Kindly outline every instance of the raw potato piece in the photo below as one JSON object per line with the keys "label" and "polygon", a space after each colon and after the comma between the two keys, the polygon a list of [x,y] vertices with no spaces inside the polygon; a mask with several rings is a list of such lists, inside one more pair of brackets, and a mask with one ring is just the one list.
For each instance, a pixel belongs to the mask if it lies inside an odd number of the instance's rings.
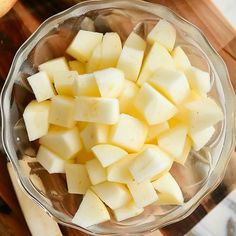
{"label": "raw potato piece", "polygon": [[157,43],[154,43],[151,49],[145,59],[137,82],[140,86],[147,81],[150,76],[160,68],[164,67],[170,69],[175,69],[175,65],[173,60],[166,48]]}
{"label": "raw potato piece", "polygon": [[144,55],[144,51],[143,51],[133,48],[125,46],[124,46],[121,53],[117,64],[117,68],[123,71],[126,79],[130,80],[135,82],[137,79],[141,68]]}
{"label": "raw potato piece", "polygon": [[54,152],[62,158],[65,159],[69,159],[74,157],[82,148],[82,144],[81,144],[79,132],[77,127],[76,127],[69,129],[62,128],[58,127],[54,128],[50,128],[47,134],[40,138],[39,143]]}
{"label": "raw potato piece", "polygon": [[100,69],[102,69],[110,67],[116,67],[118,59],[120,55],[122,48],[122,44],[120,38],[118,34],[114,32],[107,32],[109,33],[105,33],[102,43],[102,56],[101,60]]}
{"label": "raw potato piece", "polygon": [[140,214],[144,211],[144,209],[137,206],[135,202],[133,200],[131,201],[122,207],[117,209],[113,210],[114,215],[117,221],[122,221],[128,219],[132,217],[134,217]]}
{"label": "raw potato piece", "polygon": [[203,95],[209,92],[211,88],[210,79],[210,74],[197,68],[193,66],[186,70],[186,75],[188,79],[191,89],[195,91],[201,95]]}
{"label": "raw potato piece", "polygon": [[110,136],[110,141],[111,143],[121,147],[128,151],[131,151],[136,152],[140,150],[144,143],[146,138],[147,132],[147,125],[142,122],[139,120],[129,115],[125,114],[121,114],[118,123],[114,125],[111,129]]}
{"label": "raw potato piece", "polygon": [[176,31],[174,27],[168,22],[164,20],[161,19],[154,27],[148,35],[147,37],[147,41],[152,44],[152,43],[157,42],[161,44],[165,47],[171,52],[175,44],[176,36]]}
{"label": "raw potato piece", "polygon": [[119,103],[118,99],[112,98],[101,98],[80,96],[82,97],[76,97],[75,102],[76,106],[75,107],[75,120],[80,121],[91,122],[111,125],[116,123],[119,119]]}
{"label": "raw potato piece", "polygon": [[53,59],[46,62],[38,66],[39,71],[46,71],[50,79],[52,83],[53,81],[53,76],[55,72],[60,71],[69,71],[69,68],[66,59],[64,57],[60,57],[60,58]]}
{"label": "raw potato piece", "polygon": [[80,96],[92,96],[96,97],[100,96],[100,93],[96,82],[95,79],[94,75],[92,73],[90,74],[85,74],[77,76],[75,79],[74,83],[75,95]]}
{"label": "raw potato piece", "polygon": [[129,190],[137,206],[142,208],[151,204],[158,200],[158,196],[152,184],[148,181],[145,181],[141,183],[131,182],[127,184]]}
{"label": "raw potato piece", "polygon": [[86,164],[87,161],[94,159],[94,157],[93,153],[88,151],[84,149],[82,149],[76,156],[74,160],[74,163],[79,164]]}
{"label": "raw potato piece", "polygon": [[49,126],[48,121],[50,105],[50,101],[46,101],[39,103],[33,99],[26,107],[23,114],[23,117],[25,124],[29,140],[29,141],[33,141],[41,137],[46,134],[47,134]]}
{"label": "raw potato piece", "polygon": [[90,226],[104,222],[110,220],[110,216],[108,211],[106,207],[100,199],[90,190],[88,190],[83,198],[83,199],[74,217],[73,216],[72,223],[73,223],[85,228]]}
{"label": "raw potato piece", "polygon": [[192,143],[189,137],[187,137],[186,140],[184,148],[182,153],[179,157],[175,157],[175,161],[183,165],[184,165],[187,159],[191,149]]}
{"label": "raw potato piece", "polygon": [[99,160],[103,167],[106,167],[116,162],[127,155],[128,153],[124,150],[116,146],[108,144],[101,144],[94,146],[92,149],[92,151],[98,160]]}
{"label": "raw potato piece", "polygon": [[94,72],[94,76],[99,90],[102,97],[114,98],[118,97],[121,93],[124,86],[124,74],[121,70],[114,68],[109,68]]}
{"label": "raw potato piece", "polygon": [[145,142],[147,142],[145,143],[151,142],[155,139],[163,132],[169,129],[169,125],[168,122],[164,122],[156,125],[153,125],[149,126],[148,131],[147,137]]}
{"label": "raw potato piece", "polygon": [[131,199],[130,193],[129,192],[127,188],[123,185],[118,183],[109,182],[105,182],[91,187],[92,189],[106,205],[108,205],[112,210],[117,209],[123,206],[128,203]]}
{"label": "raw potato piece", "polygon": [[65,166],[66,180],[67,182],[68,192],[74,194],[85,194],[90,186],[91,184],[90,180],[89,179],[87,171],[85,166],[80,164],[70,164],[66,163]]}
{"label": "raw potato piece", "polygon": [[188,96],[190,92],[190,88],[186,77],[183,73],[176,70],[169,70],[165,68],[160,68],[148,81],[152,86],[162,93],[175,104],[180,104]]}
{"label": "raw potato piece", "polygon": [[74,96],[75,92],[74,91],[74,82],[78,75],[79,74],[75,71],[65,71],[61,72],[55,72],[53,76],[54,85],[58,94],[61,95],[70,96]]}
{"label": "raw potato piece", "polygon": [[93,51],[93,52],[86,65],[86,72],[89,73],[93,72],[100,69],[100,67],[102,56],[102,45],[100,42]]}
{"label": "raw potato piece", "polygon": [[42,146],[40,146],[38,152],[36,156],[36,160],[51,174],[56,173],[65,173],[65,167],[64,169],[65,162],[64,160],[59,157],[59,156],[52,152],[48,149]]}
{"label": "raw potato piece", "polygon": [[152,183],[154,187],[158,192],[158,197],[157,204],[162,205],[168,205],[170,204],[175,205],[179,205],[183,204],[184,201],[182,192],[178,184],[171,174],[169,173],[166,174],[157,180],[153,182]]}
{"label": "raw potato piece", "polygon": [[187,126],[183,125],[175,125],[177,126],[173,127],[160,135],[158,138],[158,144],[161,148],[172,156],[175,157],[179,157],[183,152],[186,140],[188,130]]}
{"label": "raw potato piece", "polygon": [[193,148],[195,151],[199,151],[200,149],[206,145],[213,135],[215,131],[215,128],[212,126],[199,130],[190,130],[189,135],[193,143]]}
{"label": "raw potato piece", "polygon": [[178,69],[184,72],[189,68],[191,67],[191,64],[188,58],[183,49],[179,46],[177,46],[172,52],[171,54],[175,63],[175,64],[177,68]]}
{"label": "raw potato piece", "polygon": [[145,150],[138,154],[130,166],[129,169],[136,182],[139,183],[148,180],[157,175],[162,173],[172,162],[171,158],[158,147],[153,145],[152,144],[153,147],[150,146],[146,147]]}
{"label": "raw potato piece", "polygon": [[37,101],[40,102],[51,98],[56,95],[52,84],[50,80],[50,79],[45,71],[41,71],[28,77],[27,79],[33,91]]}
{"label": "raw potato piece", "polygon": [[101,33],[86,31],[84,30],[80,30],[75,37],[69,46],[66,51],[67,53],[81,62],[87,62],[91,56],[93,51],[96,47],[98,44],[102,42],[103,34]]}
{"label": "raw potato piece", "polygon": [[131,32],[127,39],[126,40],[124,46],[131,48],[137,49],[143,51],[145,51],[146,47],[146,41],[141,37],[134,32]]}
{"label": "raw potato piece", "polygon": [[157,91],[151,86],[149,84],[145,83],[141,88],[134,100],[134,105],[137,109],[145,118],[149,125],[152,125],[159,124],[166,121],[172,117],[174,116],[177,111],[177,108],[167,99],[161,94]]}
{"label": "raw potato piece", "polygon": [[85,148],[86,148],[87,151],[91,151],[91,148],[96,145],[99,144],[103,143],[107,143],[108,139],[109,126],[100,124],[92,123],[93,124],[89,124],[81,131],[80,135]]}
{"label": "raw potato piece", "polygon": [[85,72],[85,65],[82,63],[76,60],[72,60],[74,61],[70,61],[68,62],[70,70],[73,71],[77,71],[79,75],[80,74],[84,74]]}
{"label": "raw potato piece", "polygon": [[86,166],[88,174],[92,184],[95,185],[103,182],[107,180],[106,171],[106,170],[97,159],[93,159],[91,160],[86,162]]}
{"label": "raw potato piece", "polygon": [[58,96],[53,97],[51,102],[49,116],[49,123],[63,127],[68,128],[70,128],[74,126],[75,124],[74,118],[75,102],[73,98],[65,96],[60,95],[56,95]]}

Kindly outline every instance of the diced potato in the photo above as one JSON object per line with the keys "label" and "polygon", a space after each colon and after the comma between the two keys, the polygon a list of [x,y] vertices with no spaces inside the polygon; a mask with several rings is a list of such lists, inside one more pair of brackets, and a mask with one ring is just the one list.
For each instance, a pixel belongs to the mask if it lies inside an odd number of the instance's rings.
{"label": "diced potato", "polygon": [[141,208],[149,205],[153,203],[158,200],[158,196],[153,186],[150,181],[145,181],[140,183],[132,182],[128,183],[127,185],[134,200],[134,201],[138,207],[142,207]]}
{"label": "diced potato", "polygon": [[67,182],[68,192],[74,194],[85,194],[90,186],[91,186],[91,184],[85,165],[77,164],[70,164],[66,163],[65,166],[66,180]]}
{"label": "diced potato", "polygon": [[64,169],[65,162],[64,160],[54,153],[48,149],[41,145],[39,148],[38,153],[37,151],[36,159],[50,174],[57,173],[65,173],[65,167]]}
{"label": "diced potato", "polygon": [[157,180],[153,182],[152,183],[154,187],[158,192],[158,197],[157,203],[160,205],[168,205],[170,204],[179,205],[183,204],[184,201],[182,192],[178,184],[171,174],[169,173],[166,174]]}
{"label": "diced potato", "polygon": [[92,55],[91,56],[86,64],[86,72],[89,73],[93,72],[100,69],[101,62],[102,58],[102,43],[99,43],[93,51]]}
{"label": "diced potato", "polygon": [[130,171],[136,182],[139,183],[148,180],[164,171],[172,162],[172,160],[166,153],[162,151],[159,147],[152,145],[154,147],[146,147],[145,150],[138,154],[135,159],[131,164],[129,168]]}
{"label": "diced potato", "polygon": [[127,188],[123,185],[118,183],[108,182],[104,182],[102,183],[101,183],[91,187],[92,189],[106,205],[108,205],[112,210],[117,209],[123,206],[128,203],[131,199],[130,193],[129,192]]}
{"label": "diced potato", "polygon": [[99,160],[103,167],[106,167],[123,158],[128,154],[127,152],[119,147],[113,145],[107,144],[99,144],[97,145],[92,147],[92,151],[98,160]]}
{"label": "diced potato", "polygon": [[137,94],[139,90],[139,87],[134,82],[127,80],[125,80],[123,89],[119,97],[120,111],[122,113],[129,113],[129,111],[133,109],[133,100],[134,98]]}
{"label": "diced potato", "polygon": [[39,71],[46,71],[50,79],[52,83],[53,81],[53,76],[54,72],[61,71],[69,71],[69,68],[66,59],[64,57],[60,57],[60,58],[53,59],[46,62],[38,66]]}
{"label": "diced potato", "polygon": [[155,42],[157,42],[161,44],[165,47],[171,52],[175,44],[176,36],[176,30],[173,25],[166,21],[161,19],[154,27],[148,35],[147,37],[147,41],[152,44]]}
{"label": "diced potato", "polygon": [[103,182],[107,180],[106,170],[97,159],[93,159],[86,162],[86,166],[89,177],[92,184],[95,185]]}
{"label": "diced potato", "polygon": [[118,59],[120,55],[122,48],[122,44],[119,35],[115,32],[106,32],[103,38],[102,45],[102,56],[101,60],[100,69],[102,69],[110,67],[116,67]]}
{"label": "diced potato", "polygon": [[202,98],[198,100],[185,104],[185,108],[187,109],[189,116],[189,122],[192,132],[195,130],[200,130],[216,124],[218,122],[224,119],[224,116],[222,111],[219,105],[212,99],[208,97],[206,98]]}
{"label": "diced potato", "polygon": [[191,89],[194,90],[201,95],[203,95],[209,92],[211,88],[210,77],[209,73],[206,72],[199,69],[195,67],[192,66],[186,70],[186,75],[188,79]]}
{"label": "diced potato", "polygon": [[124,74],[121,70],[114,68],[108,68],[98,71],[94,72],[94,76],[99,90],[102,97],[115,98],[119,96],[124,86]]}
{"label": "diced potato", "polygon": [[153,88],[153,87],[146,83],[144,83],[134,100],[134,105],[137,109],[145,118],[149,125],[159,124],[166,121],[175,115],[177,111],[177,108],[167,99],[160,93]]}
{"label": "diced potato", "polygon": [[117,68],[123,71],[126,79],[130,80],[135,82],[137,79],[141,68],[144,55],[144,51],[129,47],[125,46],[124,46],[121,53],[117,64]]}
{"label": "diced potato", "polygon": [[135,202],[133,200],[131,201],[122,207],[114,210],[113,212],[115,217],[117,221],[122,221],[141,214],[144,210],[143,208],[137,206]]}
{"label": "diced potato", "polygon": [[77,71],[79,75],[80,74],[84,74],[85,72],[85,65],[82,63],[76,60],[71,60],[73,61],[68,61],[69,67],[71,71]]}
{"label": "diced potato", "polygon": [[161,148],[172,156],[175,157],[179,157],[183,152],[186,140],[188,129],[189,128],[185,125],[175,125],[177,126],[173,127],[159,135],[158,140],[158,144]]}
{"label": "diced potato", "polygon": [[190,89],[188,81],[186,77],[183,73],[176,70],[169,70],[165,68],[160,68],[148,81],[152,86],[162,93],[175,104],[180,104],[189,95],[190,91]]}
{"label": "diced potato", "polygon": [[37,101],[40,102],[44,101],[53,97],[54,95],[55,97],[55,92],[52,84],[49,77],[45,71],[41,71],[28,77],[27,79],[33,91]]}
{"label": "diced potato", "polygon": [[106,207],[101,200],[97,197],[95,193],[94,193],[90,190],[88,190],[83,198],[78,210],[77,211],[72,220],[72,224],[73,223],[80,226],[85,228],[90,226],[104,222],[110,220],[110,216],[108,211]]}
{"label": "diced potato", "polygon": [[151,49],[145,59],[143,65],[137,82],[140,86],[147,81],[150,76],[160,68],[164,67],[170,69],[175,69],[175,65],[173,60],[166,48],[157,43],[154,43]]}
{"label": "diced potato", "polygon": [[39,143],[43,145],[49,149],[54,152],[62,158],[65,159],[69,159],[75,157],[76,154],[82,149],[82,145],[80,139],[78,128],[76,127],[69,129],[62,128],[58,127],[54,128],[50,128],[47,134],[40,138]]}
{"label": "diced potato", "polygon": [[129,170],[129,168],[130,166],[137,154],[128,154],[128,155],[117,162],[113,163],[112,165],[108,166],[107,171],[107,177],[108,181],[122,183],[126,184],[133,181],[133,178]]}
{"label": "diced potato", "polygon": [[159,135],[163,132],[169,129],[169,125],[168,122],[165,121],[165,122],[155,125],[152,125],[148,127],[148,132],[145,143],[151,142],[159,136],[157,135]]}
{"label": "diced potato", "polygon": [[114,125],[111,129],[110,136],[110,142],[123,148],[128,151],[131,151],[135,152],[140,150],[144,143],[146,138],[148,126],[139,120],[129,115],[125,114],[121,114],[118,123]]}
{"label": "diced potato", "polygon": [[90,150],[90,152],[83,148],[76,156],[74,160],[74,163],[77,164],[85,164],[86,162],[95,158],[92,152]]}
{"label": "diced potato", "polygon": [[183,49],[179,46],[177,46],[172,52],[171,54],[175,63],[177,69],[178,69],[184,72],[189,68],[191,67],[191,64],[189,60],[187,55],[185,53]]}
{"label": "diced potato", "polygon": [[104,98],[88,97],[84,97],[80,96],[82,97],[77,97],[75,100],[75,120],[79,121],[92,122],[103,124],[109,124],[109,125],[117,123],[119,119],[119,103],[118,99],[112,98]]}
{"label": "diced potato", "polygon": [[124,44],[124,46],[131,48],[137,49],[143,51],[145,51],[146,47],[146,41],[144,39],[134,32],[131,32],[127,39],[126,40]]}
{"label": "diced potato", "polygon": [[101,124],[91,123],[93,124],[89,124],[81,131],[80,135],[85,148],[86,148],[87,151],[91,151],[91,148],[96,145],[99,144],[103,143],[107,143],[108,140],[109,126]]}
{"label": "diced potato", "polygon": [[100,96],[100,93],[96,82],[95,79],[94,75],[92,73],[90,74],[86,74],[80,75],[75,79],[74,83],[75,89],[75,95],[80,96],[92,96],[96,97]]}
{"label": "diced potato", "polygon": [[54,85],[58,94],[61,95],[69,96],[73,96],[75,95],[74,82],[78,75],[79,74],[75,71],[64,71],[62,72],[55,72],[53,76]]}
{"label": "diced potato", "polygon": [[29,140],[33,141],[41,137],[46,134],[47,134],[49,126],[48,121],[50,106],[50,102],[46,101],[38,103],[37,101],[33,100],[26,107],[23,114],[23,117],[25,124]]}
{"label": "diced potato", "polygon": [[87,62],[91,56],[93,51],[96,47],[98,44],[102,42],[103,35],[102,33],[80,30],[75,37],[69,46],[66,51],[67,53],[81,62]]}
{"label": "diced potato", "polygon": [[206,128],[198,130],[194,129],[189,131],[188,135],[189,135],[193,143],[193,149],[196,151],[198,151],[206,145],[212,137],[215,132],[215,128],[212,126]]}
{"label": "diced potato", "polygon": [[73,98],[65,96],[60,95],[56,95],[58,96],[53,97],[51,102],[49,116],[49,123],[63,127],[68,128],[70,128],[74,126],[75,124],[74,118],[75,102]]}
{"label": "diced potato", "polygon": [[175,157],[175,161],[183,165],[184,165],[187,159],[191,149],[192,143],[189,137],[186,137],[186,139],[183,151],[181,155],[177,157]]}

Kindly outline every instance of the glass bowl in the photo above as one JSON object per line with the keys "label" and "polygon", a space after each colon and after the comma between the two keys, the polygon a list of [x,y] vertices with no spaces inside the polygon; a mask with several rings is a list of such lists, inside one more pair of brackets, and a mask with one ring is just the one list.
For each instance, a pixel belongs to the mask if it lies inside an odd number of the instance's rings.
{"label": "glass bowl", "polygon": [[[200,30],[196,27],[176,14],[165,6],[139,1],[106,0],[104,1],[91,1],[78,4],[69,9],[46,20],[38,29],[21,47],[16,54],[8,76],[1,94],[2,140],[4,149],[16,172],[20,183],[31,198],[36,202],[51,216],[60,223],[93,235],[136,235],[146,233],[178,221],[189,215],[200,203],[205,196],[215,189],[222,179],[234,145],[235,123],[235,98],[226,67],[223,61]],[[26,79],[30,75],[36,72],[39,64],[55,57],[64,56],[65,49],[79,29],[94,30],[104,33],[110,31],[118,32],[123,42],[133,28],[139,34],[145,37],[147,33],[156,22],[161,18],[165,19],[173,24],[177,31],[177,44],[183,47],[189,57],[192,64],[210,72],[212,88],[210,94],[221,106],[225,116],[224,121],[217,125],[215,135],[204,149],[199,152],[191,151],[186,166],[174,165],[171,171],[182,189],[185,202],[182,206],[160,206],[153,204],[145,209],[141,215],[118,223],[113,218],[111,221],[84,229],[72,223],[72,218],[79,206],[81,199],[81,195],[68,194],[64,174],[48,174],[34,159],[38,146],[38,142],[29,142],[27,136],[22,116],[25,107],[34,97]]]}

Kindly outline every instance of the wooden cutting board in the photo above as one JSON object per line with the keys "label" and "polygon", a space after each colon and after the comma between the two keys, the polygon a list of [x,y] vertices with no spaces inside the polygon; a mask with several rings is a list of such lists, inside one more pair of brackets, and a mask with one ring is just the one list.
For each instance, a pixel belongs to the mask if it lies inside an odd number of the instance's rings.
{"label": "wooden cutting board", "polygon": [[[73,0],[19,0],[11,11],[6,15],[0,19],[0,86],[3,84],[9,70],[14,54],[23,42],[35,31],[42,21],[52,15],[73,5],[79,1]],[[210,41],[213,46],[226,62],[229,72],[231,80],[236,89],[236,33],[232,26],[228,23],[214,5],[211,0],[150,0],[149,2],[162,4],[172,9],[180,15],[196,25],[201,29]],[[6,161],[3,153],[0,157],[0,168],[1,166],[0,179],[0,234],[5,236],[12,235],[22,236],[31,235],[24,220],[15,196],[6,167]],[[225,179],[222,183],[211,195],[206,198],[193,214],[184,220],[180,222],[164,228],[160,231],[165,235],[171,235],[176,236],[185,234],[190,229],[211,209],[236,185],[236,177],[234,173],[236,168],[236,155],[234,155],[228,168]],[[85,235],[77,231],[65,227],[61,227],[64,235]]]}

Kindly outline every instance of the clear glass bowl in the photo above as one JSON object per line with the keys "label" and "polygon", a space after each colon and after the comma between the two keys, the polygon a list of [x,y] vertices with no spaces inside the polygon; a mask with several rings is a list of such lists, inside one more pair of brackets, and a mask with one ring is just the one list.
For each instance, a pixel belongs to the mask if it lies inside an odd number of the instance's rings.
{"label": "clear glass bowl", "polygon": [[[226,67],[223,61],[213,48],[200,30],[164,6],[140,1],[112,1],[106,0],[104,1],[91,1],[78,4],[69,9],[50,18],[41,25],[38,29],[22,46],[17,52],[1,95],[2,137],[3,147],[17,174],[20,183],[31,198],[35,201],[50,215],[60,223],[94,235],[136,235],[146,233],[178,221],[189,215],[199,204],[204,197],[216,188],[222,179],[234,145],[235,123],[235,98]],[[192,64],[208,71],[211,77],[212,87],[210,95],[216,99],[224,111],[225,119],[217,127],[215,135],[205,148],[199,152],[191,152],[185,167],[175,164],[171,171],[180,185],[184,195],[185,203],[181,206],[158,206],[154,204],[146,208],[142,214],[129,220],[118,222],[114,220],[85,229],[71,223],[71,220],[81,201],[81,196],[67,193],[66,183],[64,174],[48,174],[34,159],[38,146],[37,142],[29,143],[22,116],[25,107],[34,97],[30,88],[25,79],[29,75],[37,71],[37,66],[41,63],[55,57],[63,56],[65,49],[79,29],[95,30],[101,32],[114,31],[118,32],[122,40],[126,39],[131,30],[135,27],[135,31],[144,37],[150,29],[160,18],[166,19],[174,25],[177,30],[177,44],[182,46],[188,54]]]}

